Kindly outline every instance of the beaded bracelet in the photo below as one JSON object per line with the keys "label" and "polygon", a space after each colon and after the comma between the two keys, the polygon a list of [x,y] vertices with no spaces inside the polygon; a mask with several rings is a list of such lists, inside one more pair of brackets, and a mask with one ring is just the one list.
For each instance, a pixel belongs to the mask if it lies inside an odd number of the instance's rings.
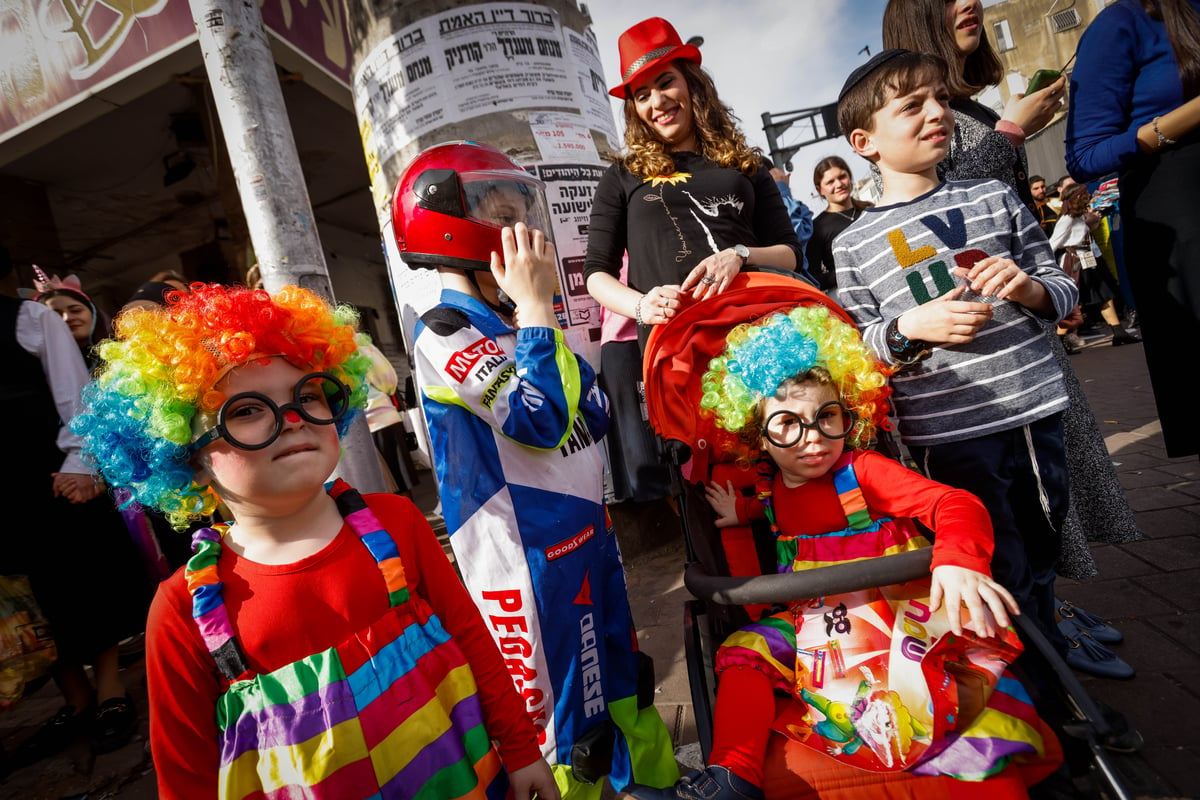
{"label": "beaded bracelet", "polygon": [[1167,145],[1173,145],[1177,143],[1175,139],[1170,138],[1161,133],[1158,124],[1160,117],[1154,117],[1152,121],[1153,130],[1156,135],[1158,142],[1158,148],[1160,149]]}
{"label": "beaded bracelet", "polygon": [[645,323],[642,317],[642,303],[645,299],[647,295],[643,293],[635,305],[635,322],[637,326],[643,326]]}

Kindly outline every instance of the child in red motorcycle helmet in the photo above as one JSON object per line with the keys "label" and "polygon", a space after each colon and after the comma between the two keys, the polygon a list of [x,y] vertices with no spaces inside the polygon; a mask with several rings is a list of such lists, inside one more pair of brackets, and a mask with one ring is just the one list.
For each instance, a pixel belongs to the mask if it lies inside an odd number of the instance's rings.
{"label": "child in red motorcycle helmet", "polygon": [[500,150],[470,142],[452,142],[424,150],[405,170],[396,189],[392,217],[401,256],[410,267],[437,269],[443,289],[438,305],[421,315],[415,338],[416,375],[430,432],[447,531],[465,583],[492,631],[541,738],[542,750],[566,796],[599,798],[604,774],[618,791],[634,781],[665,787],[678,779],[669,736],[647,690],[650,661],[638,651],[616,539],[603,502],[603,455],[598,443],[608,428],[608,403],[589,364],[568,349],[552,305],[557,279],[542,185]]}

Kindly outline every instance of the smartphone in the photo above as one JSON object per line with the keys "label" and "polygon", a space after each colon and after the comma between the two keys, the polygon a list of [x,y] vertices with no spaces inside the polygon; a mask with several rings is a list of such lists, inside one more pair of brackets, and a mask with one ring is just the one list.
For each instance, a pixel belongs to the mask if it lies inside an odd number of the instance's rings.
{"label": "smartphone", "polygon": [[1028,95],[1041,90],[1055,82],[1062,75],[1061,71],[1046,69],[1040,69],[1036,71],[1028,85],[1025,94]]}

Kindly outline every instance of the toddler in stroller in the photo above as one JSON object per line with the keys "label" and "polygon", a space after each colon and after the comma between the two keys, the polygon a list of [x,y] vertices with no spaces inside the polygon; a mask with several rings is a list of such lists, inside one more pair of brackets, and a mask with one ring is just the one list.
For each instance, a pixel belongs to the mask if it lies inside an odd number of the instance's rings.
{"label": "toddler in stroller", "polygon": [[991,526],[986,510],[973,495],[928,480],[880,454],[862,449],[886,420],[887,374],[851,326],[821,305],[802,306],[732,330],[701,381],[702,405],[720,428],[738,435],[721,441],[745,465],[760,459],[758,473],[748,472],[755,496],[743,497],[725,480],[710,485],[707,494],[720,526],[743,525],[755,517],[766,517],[774,534],[779,572],[790,572],[929,547],[914,518],[934,532],[933,577],[905,584],[821,597],[778,608],[730,636],[716,655],[719,678],[710,766],[665,790],[634,788],[626,791],[638,799],[763,797],[763,765],[773,730],[809,751],[803,778],[823,797],[819,784],[892,796],[948,796],[969,790],[972,797],[1016,797],[1055,768],[1061,757],[1055,737],[1036,715],[1028,695],[1006,669],[1022,649],[1007,616],[1018,611],[1014,600],[990,578]]}

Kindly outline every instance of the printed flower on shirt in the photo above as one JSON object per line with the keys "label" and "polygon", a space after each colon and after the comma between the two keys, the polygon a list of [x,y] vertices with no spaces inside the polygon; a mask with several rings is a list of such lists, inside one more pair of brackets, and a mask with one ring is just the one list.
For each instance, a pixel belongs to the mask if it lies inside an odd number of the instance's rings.
{"label": "printed flower on shirt", "polygon": [[677,171],[669,175],[665,175],[657,176],[651,179],[652,186],[657,186],[667,182],[674,186],[680,183],[686,183],[692,176],[690,173]]}

